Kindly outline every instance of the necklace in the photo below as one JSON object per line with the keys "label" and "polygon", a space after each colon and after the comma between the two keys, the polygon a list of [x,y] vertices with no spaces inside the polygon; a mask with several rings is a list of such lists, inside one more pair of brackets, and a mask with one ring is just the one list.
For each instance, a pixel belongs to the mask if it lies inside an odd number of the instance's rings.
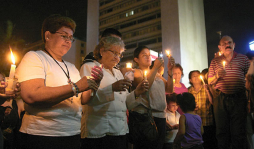
{"label": "necklace", "polygon": [[70,83],[71,81],[68,68],[64,61],[65,60],[62,60],[66,68],[67,72],[67,74],[58,62],[57,61],[57,60],[54,59],[50,53],[45,49],[44,49],[46,52],[47,53],[51,56],[49,57],[52,57],[53,59],[60,67],[65,74],[68,80],[67,82]]}

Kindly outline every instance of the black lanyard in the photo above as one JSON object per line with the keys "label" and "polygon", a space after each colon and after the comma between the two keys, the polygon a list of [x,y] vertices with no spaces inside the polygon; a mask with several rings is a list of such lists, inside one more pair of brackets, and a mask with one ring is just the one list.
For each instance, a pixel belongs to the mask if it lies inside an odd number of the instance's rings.
{"label": "black lanyard", "polygon": [[55,60],[49,52],[45,49],[44,49],[53,59],[60,67],[63,71],[68,79],[68,83],[71,82],[71,81],[68,68],[64,61],[65,60],[62,60],[65,66],[66,66],[67,72],[67,74],[58,62],[56,61],[58,60]]}

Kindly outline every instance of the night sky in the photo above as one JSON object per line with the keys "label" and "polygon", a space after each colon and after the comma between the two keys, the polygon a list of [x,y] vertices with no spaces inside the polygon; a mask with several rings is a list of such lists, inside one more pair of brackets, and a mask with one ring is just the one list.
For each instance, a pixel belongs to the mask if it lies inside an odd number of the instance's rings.
{"label": "night sky", "polygon": [[[42,23],[45,18],[51,14],[57,14],[66,15],[70,17],[77,22],[77,26],[76,31],[74,35],[77,39],[86,40],[86,20],[87,0],[65,1],[58,2],[54,0],[32,0],[28,1],[26,0],[18,1],[14,3],[9,0],[1,0],[0,13],[0,34],[5,29],[7,20],[11,20],[15,26],[13,35],[26,41],[27,44],[32,43],[41,39],[41,34],[40,32]],[[248,43],[254,39],[254,0],[204,0],[207,42],[209,59],[209,64],[214,54],[218,49],[217,47],[219,40],[219,36],[216,31],[222,31],[222,35],[230,35],[234,40],[236,44],[235,52],[236,51],[243,54],[248,53],[249,47]]]}

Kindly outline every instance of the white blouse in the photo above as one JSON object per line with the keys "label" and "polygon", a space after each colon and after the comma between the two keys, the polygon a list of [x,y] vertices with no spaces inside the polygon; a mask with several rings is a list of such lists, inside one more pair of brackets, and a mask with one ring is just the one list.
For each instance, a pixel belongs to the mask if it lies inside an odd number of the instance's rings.
{"label": "white blouse", "polygon": [[[83,110],[81,122],[81,138],[98,138],[102,137],[106,135],[114,135],[112,136],[125,135],[128,131],[127,119],[126,110],[127,112],[126,102],[127,98],[135,98],[134,91],[129,95],[128,91],[114,92],[112,90],[112,84],[124,78],[120,70],[113,68],[113,75],[110,70],[103,68],[103,77],[100,84],[99,88],[97,91],[95,96],[88,103],[88,104],[83,106]],[[80,71],[82,77],[85,76],[91,76],[91,68],[96,65],[98,66],[101,64],[96,61],[90,62],[83,64]]]}

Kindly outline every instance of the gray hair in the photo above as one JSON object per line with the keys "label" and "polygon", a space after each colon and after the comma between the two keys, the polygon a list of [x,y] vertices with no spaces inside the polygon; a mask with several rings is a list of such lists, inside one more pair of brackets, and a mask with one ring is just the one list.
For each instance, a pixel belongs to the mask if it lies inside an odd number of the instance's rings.
{"label": "gray hair", "polygon": [[99,43],[95,48],[93,53],[94,57],[96,60],[100,60],[102,57],[100,53],[100,49],[103,48],[104,48],[105,51],[109,50],[113,47],[111,46],[118,46],[122,49],[125,50],[125,45],[123,41],[124,40],[119,39],[121,38],[110,36],[105,37],[101,38]]}

